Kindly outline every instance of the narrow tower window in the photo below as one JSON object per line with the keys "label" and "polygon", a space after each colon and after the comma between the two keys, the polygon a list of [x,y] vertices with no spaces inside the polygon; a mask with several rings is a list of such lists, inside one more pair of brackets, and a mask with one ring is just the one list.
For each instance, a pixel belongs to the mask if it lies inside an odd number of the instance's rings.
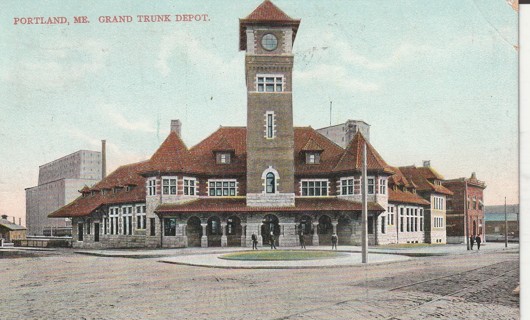
{"label": "narrow tower window", "polygon": [[266,192],[269,193],[275,193],[275,176],[272,172],[268,172],[266,176]]}

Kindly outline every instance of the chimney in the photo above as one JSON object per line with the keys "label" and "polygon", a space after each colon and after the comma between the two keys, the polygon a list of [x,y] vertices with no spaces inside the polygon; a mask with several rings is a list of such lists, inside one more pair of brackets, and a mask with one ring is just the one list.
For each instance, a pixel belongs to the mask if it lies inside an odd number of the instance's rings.
{"label": "chimney", "polygon": [[175,132],[180,138],[181,134],[181,128],[182,124],[180,120],[176,119],[177,120],[171,120],[171,122],[170,131]]}
{"label": "chimney", "polygon": [[8,216],[4,214],[5,215],[1,215],[1,218],[7,220]]}
{"label": "chimney", "polygon": [[430,160],[423,160],[423,167],[428,167],[432,166],[430,164]]}
{"label": "chimney", "polygon": [[102,144],[101,156],[102,158],[101,178],[104,179],[106,176],[106,140],[101,140]]}
{"label": "chimney", "polygon": [[476,173],[474,172],[472,172],[471,177],[472,180],[477,180],[476,175]]}
{"label": "chimney", "polygon": [[20,216],[19,219],[19,225],[22,225]]}
{"label": "chimney", "polygon": [[16,224],[16,219],[17,218],[13,217],[13,224]]}

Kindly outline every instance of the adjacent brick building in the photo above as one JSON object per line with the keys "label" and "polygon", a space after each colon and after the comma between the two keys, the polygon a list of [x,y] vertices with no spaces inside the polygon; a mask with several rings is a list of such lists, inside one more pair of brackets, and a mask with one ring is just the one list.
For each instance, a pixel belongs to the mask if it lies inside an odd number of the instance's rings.
{"label": "adjacent brick building", "polygon": [[82,196],[51,214],[55,218],[72,217],[74,247],[133,247],[250,246],[251,234],[257,234],[260,244],[268,243],[272,232],[278,246],[298,246],[299,234],[303,235],[307,245],[330,244],[332,232],[338,234],[339,244],[361,244],[361,174],[363,145],[367,146],[368,231],[370,244],[418,242],[445,242],[445,229],[432,223],[439,216],[445,217],[445,211],[431,206],[433,199],[451,193],[437,182],[441,179],[428,168],[392,169],[358,129],[343,148],[310,127],[293,127],[292,72],[294,61],[292,50],[300,23],[266,0],[244,19],[240,19],[240,49],[245,51],[245,72],[247,95],[247,127],[222,127],[192,148],[188,148],[180,137],[180,121],[172,121],[171,132],[149,160],[120,167],[96,185],[81,190]]}
{"label": "adjacent brick building", "polygon": [[443,181],[443,185],[454,193],[448,198],[447,209],[447,235],[449,243],[467,243],[467,238],[471,236],[481,236],[482,239],[485,240],[486,229],[484,217],[484,203],[483,192],[486,187],[485,182],[478,180],[474,171],[470,177],[448,180]]}

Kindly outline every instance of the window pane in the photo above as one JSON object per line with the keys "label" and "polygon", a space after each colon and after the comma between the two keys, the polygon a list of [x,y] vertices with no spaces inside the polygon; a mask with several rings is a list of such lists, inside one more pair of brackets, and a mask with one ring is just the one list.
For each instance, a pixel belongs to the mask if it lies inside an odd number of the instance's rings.
{"label": "window pane", "polygon": [[235,187],[235,182],[231,181],[233,182],[230,182],[230,187]]}
{"label": "window pane", "polygon": [[235,196],[235,189],[230,189],[230,196]]}

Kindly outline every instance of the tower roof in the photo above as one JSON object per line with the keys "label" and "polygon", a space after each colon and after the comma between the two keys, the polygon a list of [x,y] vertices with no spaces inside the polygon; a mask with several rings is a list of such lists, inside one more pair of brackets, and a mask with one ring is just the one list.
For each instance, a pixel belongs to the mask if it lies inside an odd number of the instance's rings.
{"label": "tower roof", "polygon": [[171,131],[168,136],[158,149],[152,156],[142,173],[148,173],[156,171],[163,172],[179,172],[185,169],[189,169],[194,167],[194,163],[190,161],[189,150],[175,131]]}
{"label": "tower roof", "polygon": [[293,19],[275,5],[269,0],[265,0],[251,13],[246,17],[240,20],[240,50],[246,50],[247,39],[246,38],[246,26],[251,25],[288,25],[292,26],[293,34],[293,44],[301,19]]}
{"label": "tower roof", "polygon": [[363,144],[366,144],[367,148],[367,170],[377,170],[393,174],[394,172],[392,169],[379,154],[375,149],[364,137],[361,132],[357,132],[352,140],[348,145],[341,158],[335,167],[334,171],[362,170],[362,156]]}

